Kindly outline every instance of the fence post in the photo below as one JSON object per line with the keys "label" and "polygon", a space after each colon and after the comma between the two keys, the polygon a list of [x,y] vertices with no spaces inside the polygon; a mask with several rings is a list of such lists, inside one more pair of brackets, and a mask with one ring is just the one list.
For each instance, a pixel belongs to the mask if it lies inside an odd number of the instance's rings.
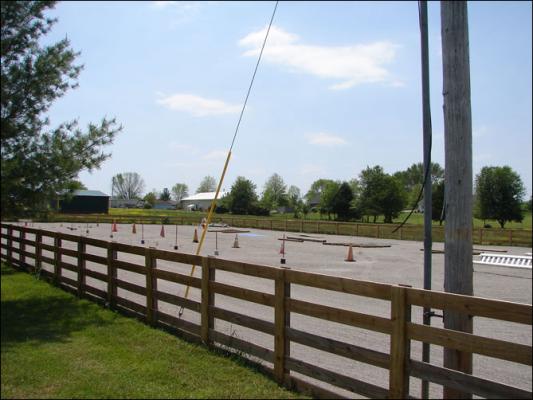
{"label": "fence post", "polygon": [[510,229],[509,234],[509,238],[510,246],[514,245],[513,244],[513,231],[514,230]]}
{"label": "fence post", "polygon": [[339,223],[338,222],[334,223],[336,224],[336,234],[339,235]]}
{"label": "fence post", "polygon": [[290,357],[290,340],[287,339],[286,332],[286,327],[290,327],[290,311],[287,311],[286,304],[286,299],[290,297],[290,283],[286,281],[286,275],[285,273],[288,268],[282,267],[278,271],[275,281],[275,321],[274,354],[274,375],[276,380],[281,384],[287,381],[284,377],[288,377],[289,372],[286,367],[286,357]]}
{"label": "fence post", "polygon": [[482,245],[483,243],[483,228],[480,228],[479,231],[479,244]]}
{"label": "fence post", "polygon": [[317,233],[320,233],[320,223],[318,220],[317,225]]}
{"label": "fence post", "polygon": [[406,323],[411,321],[411,308],[406,302],[406,289],[399,286],[391,286],[391,320],[392,326],[390,340],[390,350],[391,356],[389,374],[389,398],[403,399],[408,397],[409,391],[409,379],[408,364],[410,356],[410,341],[407,337],[406,330]]}
{"label": "fence post", "polygon": [[115,266],[113,261],[117,259],[117,252],[115,249],[115,242],[108,242],[107,249],[107,264],[108,268],[107,275],[108,273],[107,290],[107,303],[110,308],[114,308],[116,304],[117,288],[116,283],[117,273],[117,269]]}
{"label": "fence post", "polygon": [[12,266],[13,263],[12,254],[12,250],[13,240],[12,242],[13,229],[11,225],[7,227],[7,252],[6,256],[8,261]]}
{"label": "fence post", "polygon": [[403,240],[403,227],[400,227],[399,230],[399,239],[402,240]]}
{"label": "fence post", "polygon": [[214,328],[214,319],[212,311],[210,310],[211,306],[214,306],[215,300],[215,295],[210,286],[210,282],[215,281],[216,271],[215,259],[210,256],[202,258],[202,270],[201,293],[201,339],[204,344],[209,345],[210,343],[210,338],[209,331]]}
{"label": "fence post", "polygon": [[61,254],[60,250],[62,245],[62,241],[60,237],[59,238],[59,233],[56,232],[54,236],[54,251],[55,249],[54,258],[54,283],[59,286],[61,274]]}
{"label": "fence post", "polygon": [[78,289],[77,287],[79,297],[82,297],[86,282],[86,274],[85,272],[86,262],[85,258],[86,246],[85,240],[83,236],[80,236],[77,244],[78,258]]}
{"label": "fence post", "polygon": [[24,229],[26,228],[22,227],[21,226],[19,233],[19,241],[20,239],[19,246],[19,259],[20,267],[26,269],[25,262],[25,257],[24,253],[26,248],[24,241],[26,237],[26,233]]}
{"label": "fence post", "polygon": [[380,226],[378,225],[376,225],[377,229],[377,238],[381,237],[380,236]]}
{"label": "fence post", "polygon": [[41,269],[42,265],[42,246],[41,248],[42,240],[42,234],[41,232],[37,232],[35,238],[35,256],[36,254],[35,263],[35,268],[37,273],[39,273]]}
{"label": "fence post", "polygon": [[301,222],[300,225],[300,232],[304,233],[303,232],[303,227],[304,223],[302,219],[300,222]]}
{"label": "fence post", "polygon": [[154,253],[155,247],[145,248],[146,285],[146,296],[147,318],[147,322],[153,326],[157,326],[158,316],[158,308],[157,285],[157,277],[155,273],[155,270],[157,266],[157,259]]}

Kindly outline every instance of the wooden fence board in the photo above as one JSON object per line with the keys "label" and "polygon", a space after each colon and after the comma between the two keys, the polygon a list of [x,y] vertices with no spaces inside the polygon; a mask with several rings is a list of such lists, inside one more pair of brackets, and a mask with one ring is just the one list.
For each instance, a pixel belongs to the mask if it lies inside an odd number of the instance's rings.
{"label": "wooden fence board", "polygon": [[387,334],[391,334],[391,323],[389,319],[336,308],[293,299],[287,299],[290,311],[317,318],[349,325],[369,330],[371,330]]}
{"label": "wooden fence board", "polygon": [[145,316],[146,314],[146,307],[144,306],[129,300],[116,296],[115,301],[116,305],[119,305],[130,309]]}
{"label": "wooden fence board", "polygon": [[78,270],[78,269],[77,265],[75,265],[62,261],[61,260],[60,266],[61,264],[61,268],[63,268],[73,272],[77,272]]}
{"label": "wooden fence board", "polygon": [[217,282],[210,282],[210,287],[215,293],[224,295],[248,301],[260,304],[273,307],[274,305],[274,295],[257,291],[242,288]]}
{"label": "wooden fence board", "polygon": [[390,359],[389,354],[380,352],[339,341],[333,339],[327,338],[292,328],[286,328],[287,336],[291,341],[310,347],[361,362],[376,366],[385,369],[389,369]]}
{"label": "wooden fence board", "polygon": [[247,263],[227,260],[216,258],[218,259],[214,259],[213,264],[214,268],[236,273],[257,277],[269,279],[273,279],[276,277],[278,268],[270,266],[266,266]]}
{"label": "wooden fence board", "polygon": [[428,326],[411,323],[407,323],[407,332],[410,339],[426,342],[461,351],[479,354],[532,366],[532,350],[531,346],[478,336],[467,333]]}
{"label": "wooden fence board", "polygon": [[263,332],[269,334],[274,334],[274,324],[271,322],[237,313],[212,306],[209,311],[212,312],[214,317],[245,327]]}
{"label": "wooden fence board", "polygon": [[107,265],[107,258],[105,257],[95,255],[93,254],[87,253],[83,255],[83,258],[87,261],[89,261],[104,265]]}
{"label": "wooden fence board", "polygon": [[291,370],[325,382],[344,389],[373,398],[388,398],[388,390],[384,388],[353,378],[339,374],[311,364],[292,358],[286,359],[287,367]]}
{"label": "wooden fence board", "polygon": [[173,272],[155,269],[154,273],[157,278],[166,280],[171,282],[178,283],[190,286],[197,288],[201,288],[201,279]]}
{"label": "wooden fence board", "polygon": [[473,394],[488,398],[528,399],[532,399],[532,393],[521,389],[478,377],[461,372],[419,361],[410,360],[410,370],[411,376],[426,380],[432,382],[464,392]]}
{"label": "wooden fence board", "polygon": [[200,339],[200,326],[196,324],[190,322],[183,319],[177,318],[162,311],[161,310],[158,314],[159,320],[172,326],[179,329],[187,331],[199,337]]}
{"label": "wooden fence board", "polygon": [[132,272],[138,273],[139,274],[146,275],[146,271],[145,267],[140,265],[115,259],[114,261],[113,259],[113,266],[116,268],[126,270]]}
{"label": "wooden fence board", "polygon": [[95,279],[97,279],[104,282],[107,282],[108,276],[107,278],[107,274],[105,274],[89,269],[85,269],[85,275]]}
{"label": "wooden fence board", "polygon": [[118,287],[129,291],[143,296],[146,296],[146,288],[142,286],[131,283],[120,279],[116,279],[115,282]]}
{"label": "wooden fence board", "polygon": [[60,248],[59,251],[62,255],[64,255],[77,258],[78,257],[78,253],[77,250],[75,250],[64,248]]}
{"label": "wooden fence board", "polygon": [[263,347],[243,340],[236,337],[227,335],[217,331],[211,328],[210,332],[210,336],[214,342],[217,342],[223,345],[251,355],[259,358],[264,360],[268,362],[274,362],[274,352],[268,349]]}
{"label": "wooden fence board", "polygon": [[363,281],[346,278],[336,277],[319,274],[293,270],[287,270],[287,279],[292,283],[340,292],[386,300],[390,300],[390,285],[367,281]]}
{"label": "wooden fence board", "polygon": [[489,299],[457,294],[408,288],[407,291],[407,300],[409,304],[430,308],[445,309],[461,312],[466,314],[532,325],[532,305],[515,303],[506,301]]}
{"label": "wooden fence board", "polygon": [[200,312],[200,303],[192,300],[181,297],[165,292],[157,291],[156,296],[159,301],[161,301],[188,309],[196,312]]}
{"label": "wooden fence board", "polygon": [[196,265],[201,265],[202,257],[190,254],[182,253],[178,253],[164,250],[156,249],[154,252],[156,258],[163,260],[170,261],[183,264]]}

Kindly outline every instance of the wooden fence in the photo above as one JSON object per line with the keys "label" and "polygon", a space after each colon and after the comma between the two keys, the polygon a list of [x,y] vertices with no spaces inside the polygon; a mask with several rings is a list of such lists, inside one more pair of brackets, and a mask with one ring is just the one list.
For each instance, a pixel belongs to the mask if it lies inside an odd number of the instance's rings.
{"label": "wooden fence", "polygon": [[[153,325],[175,330],[187,338],[212,346],[223,346],[262,360],[273,367],[264,367],[279,383],[319,397],[338,397],[335,393],[305,379],[294,376],[295,372],[349,391],[373,398],[405,398],[414,396],[409,391],[409,378],[414,377],[487,398],[532,398],[530,391],[480,377],[448,369],[411,358],[411,342],[418,341],[532,366],[532,346],[419,324],[412,321],[411,312],[414,306],[465,313],[469,315],[528,325],[532,325],[532,305],[452,294],[324,275],[288,269],[185,254],[6,224],[1,224],[1,258],[17,267],[36,273],[71,293],[100,302]],[[325,337],[294,328],[290,323],[293,313],[318,318],[322,324],[328,321],[389,335],[390,351],[382,352]],[[389,371],[389,386],[379,386],[305,362],[291,355],[291,343],[296,343]],[[382,317],[296,299],[291,293],[292,285],[310,287],[386,301],[390,306],[390,316]],[[228,296],[239,301],[251,302],[274,309],[274,322],[228,310],[215,304],[215,295]],[[273,350],[215,330],[215,318],[270,335],[273,339]],[[262,278],[274,284],[273,294],[222,283],[217,278],[217,271]],[[183,298],[159,289],[164,282],[174,282],[200,289],[200,301]],[[200,266],[201,278],[158,268],[158,260]],[[200,314],[200,324],[194,323],[167,313],[161,309],[162,301]],[[130,283],[117,273],[121,270],[143,275],[144,285]],[[118,288],[143,296],[140,303],[119,295]],[[117,259],[117,252],[143,259],[145,263],[133,263]],[[103,283],[107,289],[99,289],[87,282],[88,277]],[[102,273],[88,267],[87,262],[99,264],[108,272]],[[105,257],[88,251],[88,246],[101,249]],[[66,277],[65,269],[77,275],[75,279]],[[76,263],[64,261],[64,256],[75,259]],[[45,270],[45,265],[54,271]]]}
{"label": "wooden fence", "polygon": [[[320,234],[330,234],[390,239],[423,241],[423,225],[405,225],[393,233],[398,224],[374,224],[296,219],[287,219],[238,217],[219,215],[215,215],[214,222],[227,224],[234,227],[263,229]],[[195,225],[200,224],[203,215],[155,216],[129,216],[56,214],[53,218],[54,221],[85,223],[83,222],[95,222],[110,223],[114,221],[118,223],[127,223],[164,224]],[[533,238],[531,229],[524,229],[474,228],[472,233],[474,244],[489,245],[532,246]],[[432,226],[433,242],[444,242],[444,226]]]}

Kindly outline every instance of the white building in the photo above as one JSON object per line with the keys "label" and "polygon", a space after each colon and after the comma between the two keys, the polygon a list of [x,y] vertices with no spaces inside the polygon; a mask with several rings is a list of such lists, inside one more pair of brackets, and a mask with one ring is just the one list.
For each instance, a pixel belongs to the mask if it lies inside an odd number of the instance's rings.
{"label": "white building", "polygon": [[[203,192],[181,199],[181,207],[185,210],[189,210],[191,211],[196,210],[200,210],[207,211],[210,207],[214,198],[215,198],[216,192]],[[221,191],[218,197],[219,201],[226,193],[225,191]]]}

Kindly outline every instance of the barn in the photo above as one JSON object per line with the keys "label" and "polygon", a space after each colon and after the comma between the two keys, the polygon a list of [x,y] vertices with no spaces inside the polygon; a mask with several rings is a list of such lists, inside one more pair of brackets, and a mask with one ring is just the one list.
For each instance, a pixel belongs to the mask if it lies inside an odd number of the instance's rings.
{"label": "barn", "polygon": [[[204,211],[209,209],[213,200],[215,197],[216,192],[203,192],[181,199],[181,207],[186,210],[202,210]],[[227,193],[223,192],[219,192],[219,199],[223,197]]]}
{"label": "barn", "polygon": [[69,198],[67,198],[60,196],[56,204],[59,209],[58,211],[62,213],[79,214],[101,213],[108,214],[109,210],[109,202],[110,196],[100,191],[94,190],[78,190]]}

